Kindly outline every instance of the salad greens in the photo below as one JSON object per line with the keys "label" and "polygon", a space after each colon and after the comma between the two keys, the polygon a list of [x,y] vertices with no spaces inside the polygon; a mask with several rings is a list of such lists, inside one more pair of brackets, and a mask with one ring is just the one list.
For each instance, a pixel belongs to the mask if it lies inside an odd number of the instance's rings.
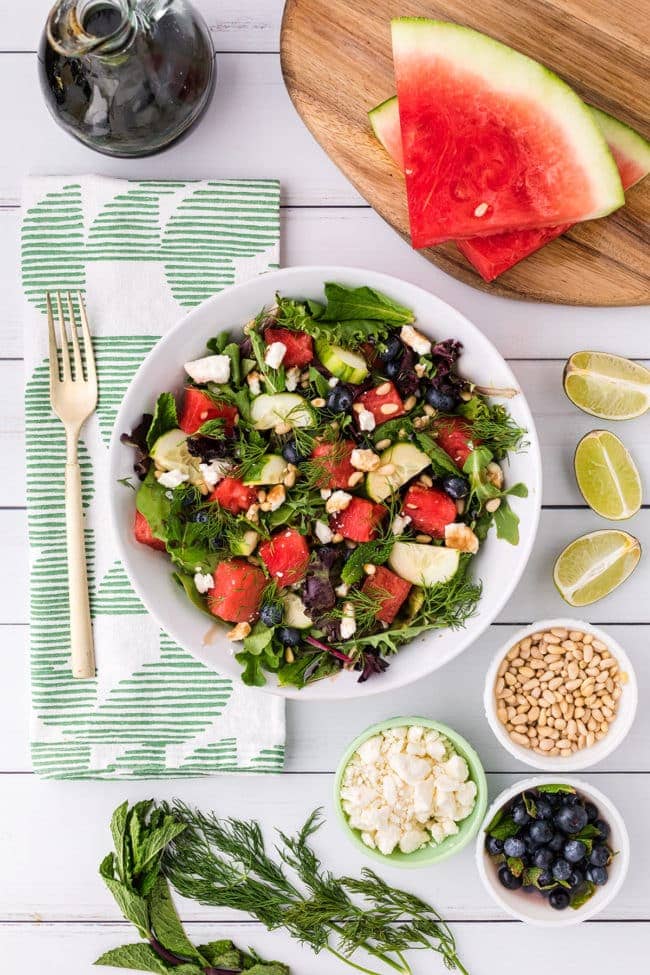
{"label": "salad greens", "polygon": [[482,587],[471,578],[470,563],[493,524],[498,538],[517,545],[520,522],[508,499],[527,496],[524,484],[507,485],[501,462],[524,445],[525,434],[503,405],[493,403],[456,370],[462,347],[455,338],[434,342],[415,329],[413,312],[373,289],[325,284],[325,303],[282,296],[243,327],[243,335],[224,331],[208,341],[208,354],[191,371],[206,381],[187,380],[180,406],[170,391],[159,394],[154,410],[123,440],[136,448],[135,469],[141,482],[136,498],[136,539],[168,553],[178,582],[197,609],[235,625],[230,632],[245,683],[260,687],[272,673],[281,685],[301,687],[345,669],[356,671],[361,682],[384,671],[399,647],[433,628],[463,626],[476,610]]}

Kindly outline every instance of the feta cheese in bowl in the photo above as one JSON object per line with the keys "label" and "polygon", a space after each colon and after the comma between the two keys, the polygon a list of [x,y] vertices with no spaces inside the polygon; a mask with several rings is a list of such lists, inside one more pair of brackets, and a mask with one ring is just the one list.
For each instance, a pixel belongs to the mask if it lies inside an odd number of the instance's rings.
{"label": "feta cheese in bowl", "polygon": [[487,785],[480,759],[469,743],[451,728],[428,718],[406,717],[387,720],[368,729],[350,744],[341,761],[335,779],[335,807],[346,834],[368,856],[397,866],[420,867],[439,862],[459,851],[476,835],[487,805]]}

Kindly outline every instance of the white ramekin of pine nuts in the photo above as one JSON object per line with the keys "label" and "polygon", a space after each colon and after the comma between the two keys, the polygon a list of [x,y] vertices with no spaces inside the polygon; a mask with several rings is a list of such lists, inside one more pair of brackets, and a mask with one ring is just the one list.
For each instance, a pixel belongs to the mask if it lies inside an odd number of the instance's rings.
{"label": "white ramekin of pine nuts", "polygon": [[552,619],[537,622],[515,634],[497,652],[487,673],[484,694],[484,706],[487,719],[497,739],[515,758],[536,769],[550,771],[573,771],[589,767],[603,760],[624,740],[634,720],[638,694],[636,677],[629,657],[611,635],[583,621],[568,619]]}

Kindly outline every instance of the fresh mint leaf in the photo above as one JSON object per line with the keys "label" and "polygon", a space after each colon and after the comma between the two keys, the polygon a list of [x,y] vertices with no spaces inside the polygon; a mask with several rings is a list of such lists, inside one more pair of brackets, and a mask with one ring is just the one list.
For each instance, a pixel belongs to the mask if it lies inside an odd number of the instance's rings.
{"label": "fresh mint leaf", "polygon": [[141,936],[146,939],[150,936],[149,910],[146,899],[128,889],[121,881],[105,876],[103,878],[124,917],[133,923]]}
{"label": "fresh mint leaf", "polygon": [[128,802],[126,801],[115,809],[110,822],[110,829],[116,853],[114,858],[115,868],[118,876],[121,880],[126,876],[127,868],[126,848],[127,836],[128,812]]}
{"label": "fresh mint leaf", "polygon": [[[158,975],[167,975],[172,970],[171,966],[166,964],[161,957],[154,952],[150,945],[143,943],[135,943],[121,946],[103,953],[93,964],[97,965],[108,966],[139,971],[152,972]],[[179,971],[175,967],[173,971]]]}
{"label": "fresh mint leaf", "polygon": [[572,894],[570,902],[571,908],[577,910],[586,904],[596,892],[596,886],[590,881],[584,881]]}
{"label": "fresh mint leaf", "polygon": [[151,450],[158,439],[164,434],[173,429],[178,428],[178,420],[176,402],[173,394],[169,392],[165,392],[160,394],[157,400],[152,421],[146,436],[147,447]]}
{"label": "fresh mint leaf", "polygon": [[461,471],[454,463],[450,456],[438,445],[434,438],[427,434],[419,432],[416,436],[416,442],[423,452],[429,457],[434,473],[437,477],[443,477],[449,475],[460,475]]}
{"label": "fresh mint leaf", "polygon": [[533,798],[529,793],[524,792],[522,797],[526,811],[531,818],[535,819],[537,815],[537,807]]}
{"label": "fresh mint leaf", "polygon": [[389,557],[394,544],[394,538],[390,538],[360,543],[344,566],[341,572],[341,581],[347,585],[354,585],[362,579],[364,573],[363,566],[369,563],[376,565],[383,565]]}
{"label": "fresh mint leaf", "polygon": [[524,863],[522,859],[517,857],[507,857],[506,863],[508,867],[511,872],[515,877],[519,877],[523,874],[524,870]]}
{"label": "fresh mint leaf", "polygon": [[327,305],[320,317],[320,321],[339,322],[369,320],[395,324],[406,324],[414,321],[414,313],[409,309],[400,305],[387,296],[369,287],[349,288],[329,281],[325,286]]}
{"label": "fresh mint leaf", "polygon": [[502,821],[505,815],[505,810],[502,808],[497,811],[488,825],[485,829],[485,831],[488,835],[492,835],[492,830]]}
{"label": "fresh mint leaf", "polygon": [[518,832],[519,828],[510,815],[506,815],[496,825],[489,827],[487,831],[490,836],[496,839],[504,840],[515,835]]}
{"label": "fresh mint leaf", "polygon": [[[188,939],[171,898],[168,884],[165,878],[160,874],[149,898],[149,908],[152,928],[155,933],[156,940],[174,954],[192,961],[202,966],[203,958],[199,951]],[[179,833],[184,831],[183,824],[175,823]]]}
{"label": "fresh mint leaf", "polygon": [[523,886],[538,886],[538,882],[539,878],[542,874],[542,868],[536,867],[527,867],[522,874],[522,880]]}

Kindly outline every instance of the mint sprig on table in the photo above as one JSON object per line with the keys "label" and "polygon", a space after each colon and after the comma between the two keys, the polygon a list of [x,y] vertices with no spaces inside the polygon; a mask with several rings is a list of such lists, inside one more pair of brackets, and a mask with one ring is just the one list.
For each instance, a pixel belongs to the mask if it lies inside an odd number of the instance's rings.
{"label": "mint sprig on table", "polygon": [[173,815],[155,806],[151,799],[129,807],[127,801],[116,809],[111,820],[111,831],[116,851],[108,854],[100,864],[100,873],[126,919],[133,923],[143,941],[124,945],[107,951],[94,964],[157,973],[183,975],[236,975],[242,971],[252,975],[289,975],[289,968],[278,962],[265,962],[257,956],[240,950],[229,940],[220,940],[197,946],[188,939],[172,901],[168,883],[161,871],[161,858],[168,844],[183,833],[187,827]]}

